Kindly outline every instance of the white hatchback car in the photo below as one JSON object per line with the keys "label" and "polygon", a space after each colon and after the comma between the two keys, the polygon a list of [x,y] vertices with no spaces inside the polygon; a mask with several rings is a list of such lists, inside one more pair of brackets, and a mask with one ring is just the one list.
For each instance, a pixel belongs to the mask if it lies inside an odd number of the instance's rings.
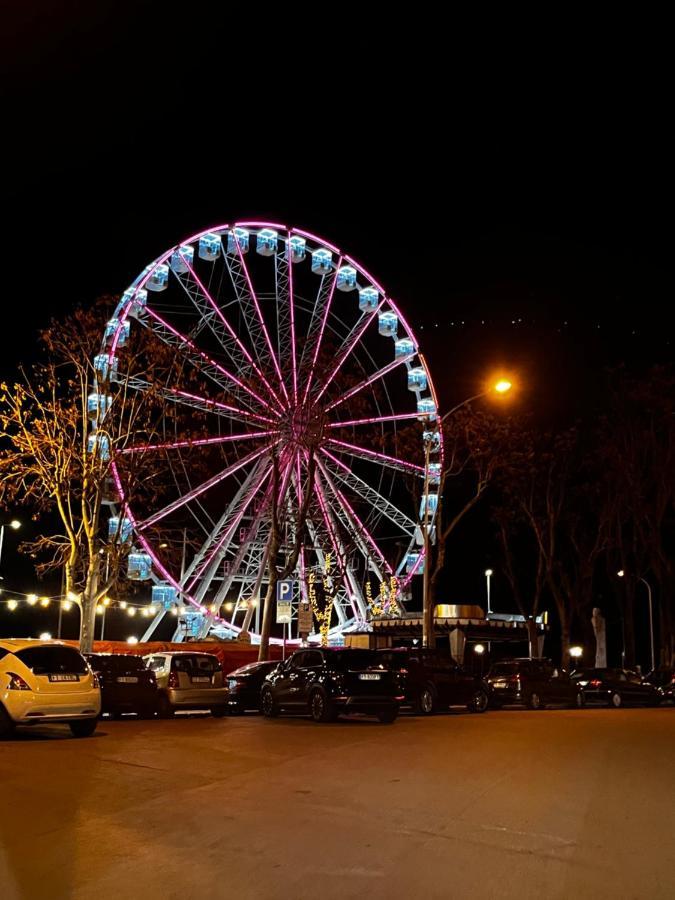
{"label": "white hatchback car", "polygon": [[95,730],[101,707],[101,697],[98,681],[86,661],[76,649],[60,642],[34,640],[0,639],[0,737],[9,734],[16,725],[33,725],[43,723],[67,723],[75,737],[89,737]]}

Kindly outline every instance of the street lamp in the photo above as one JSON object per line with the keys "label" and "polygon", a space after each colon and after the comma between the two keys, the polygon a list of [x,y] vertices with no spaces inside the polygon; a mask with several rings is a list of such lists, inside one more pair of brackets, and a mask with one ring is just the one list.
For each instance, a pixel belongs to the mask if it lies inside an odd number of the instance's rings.
{"label": "street lamp", "polygon": [[15,530],[19,529],[21,527],[21,523],[18,519],[13,519],[8,522],[4,522],[0,524],[0,564],[1,564],[3,544],[4,538],[4,530],[6,526],[7,526]]}
{"label": "street lamp", "polygon": [[[424,495],[423,537],[424,557],[423,584],[423,613],[422,617],[423,647],[429,647],[433,645],[434,635],[434,627],[429,594],[430,563],[429,565],[429,470],[431,447],[431,436],[425,442]],[[452,408],[441,417],[438,423],[439,431],[448,417],[463,407],[474,401],[494,393],[503,395],[512,389],[513,383],[505,378],[499,378],[492,383],[489,388],[466,399]],[[443,489],[444,473],[440,475],[439,495]],[[426,418],[427,424],[430,418]]]}
{"label": "street lamp", "polygon": [[583,647],[576,645],[569,648],[569,653],[570,657],[574,660],[577,666],[580,660],[583,655]]}
{"label": "street lamp", "polygon": [[[651,668],[652,672],[656,668],[655,663],[655,649],[654,632],[653,617],[652,594],[651,587],[644,577],[638,577],[638,581],[642,582],[646,586],[648,594],[649,621],[650,629]],[[623,569],[617,572],[617,577],[624,577],[625,573]]]}
{"label": "street lamp", "polygon": [[490,580],[493,573],[492,569],[489,568],[485,570],[486,581],[487,583],[487,616],[489,617],[491,613],[490,588]]}

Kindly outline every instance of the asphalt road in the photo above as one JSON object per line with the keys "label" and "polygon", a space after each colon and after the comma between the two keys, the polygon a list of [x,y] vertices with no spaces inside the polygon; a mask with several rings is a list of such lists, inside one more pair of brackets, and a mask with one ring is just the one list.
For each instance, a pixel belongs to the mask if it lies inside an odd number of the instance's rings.
{"label": "asphalt road", "polygon": [[240,898],[363,898],[595,898],[675,898],[675,708],[662,709],[503,711],[477,715],[454,712],[427,720],[404,716],[390,727],[366,720],[317,725],[302,719],[180,717],[164,722],[103,722],[94,738],[75,741],[59,728],[28,732],[0,743],[0,897],[4,900],[86,898],[125,900]]}

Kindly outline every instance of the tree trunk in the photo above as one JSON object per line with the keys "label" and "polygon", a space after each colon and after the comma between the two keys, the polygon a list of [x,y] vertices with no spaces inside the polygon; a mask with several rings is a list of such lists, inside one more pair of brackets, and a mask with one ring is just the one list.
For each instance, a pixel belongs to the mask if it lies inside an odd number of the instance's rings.
{"label": "tree trunk", "polygon": [[635,641],[634,618],[634,596],[635,592],[633,584],[627,583],[625,592],[623,606],[624,636],[624,656],[623,665],[631,669],[635,664]]}
{"label": "tree trunk", "polygon": [[276,565],[273,573],[270,569],[270,577],[267,591],[265,597],[261,630],[258,661],[267,661],[269,658],[269,646],[276,587],[278,577],[276,573]]}
{"label": "tree trunk", "polygon": [[538,638],[537,625],[535,616],[531,616],[526,619],[526,624],[528,636],[528,645],[530,658],[539,657]]}
{"label": "tree trunk", "polygon": [[564,669],[569,669],[570,663],[570,624],[567,615],[564,613],[560,615],[561,621],[561,645],[562,653],[561,664]]}
{"label": "tree trunk", "polygon": [[95,635],[95,625],[98,590],[98,559],[89,568],[87,580],[81,599],[80,646],[80,652],[85,653],[92,652]]}

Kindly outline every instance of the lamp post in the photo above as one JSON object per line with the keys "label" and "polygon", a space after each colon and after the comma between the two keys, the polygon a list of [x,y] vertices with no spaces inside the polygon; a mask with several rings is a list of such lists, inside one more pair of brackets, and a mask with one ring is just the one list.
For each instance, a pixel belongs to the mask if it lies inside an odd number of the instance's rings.
{"label": "lamp post", "polygon": [[[429,462],[431,450],[431,438],[425,440],[424,494],[423,539],[424,558],[423,581],[423,612],[422,617],[423,647],[431,647],[434,642],[434,633],[433,614],[429,592],[430,577],[429,550],[429,471]],[[441,417],[437,425],[441,431],[444,421],[461,408],[474,401],[494,393],[505,395],[513,386],[512,382],[505,378],[499,378],[487,389],[469,397],[453,407]],[[440,475],[439,496],[442,491],[444,483],[444,473]],[[430,424],[430,418],[425,416],[425,424]]]}
{"label": "lamp post", "polygon": [[[649,625],[650,629],[651,670],[655,670],[655,643],[654,636],[653,615],[652,592],[651,587],[644,577],[638,577],[638,581],[642,582],[646,586],[648,594]],[[616,573],[618,577],[624,577],[625,573],[624,570],[620,570]]]}
{"label": "lamp post", "polygon": [[485,570],[485,572],[487,587],[487,617],[491,616],[490,581],[491,577],[493,574],[493,570],[489,568]]}
{"label": "lamp post", "polygon": [[21,523],[18,519],[14,519],[9,522],[4,523],[0,524],[0,564],[1,564],[3,544],[4,540],[4,530],[6,526],[8,526],[15,530],[19,529],[21,527]]}

